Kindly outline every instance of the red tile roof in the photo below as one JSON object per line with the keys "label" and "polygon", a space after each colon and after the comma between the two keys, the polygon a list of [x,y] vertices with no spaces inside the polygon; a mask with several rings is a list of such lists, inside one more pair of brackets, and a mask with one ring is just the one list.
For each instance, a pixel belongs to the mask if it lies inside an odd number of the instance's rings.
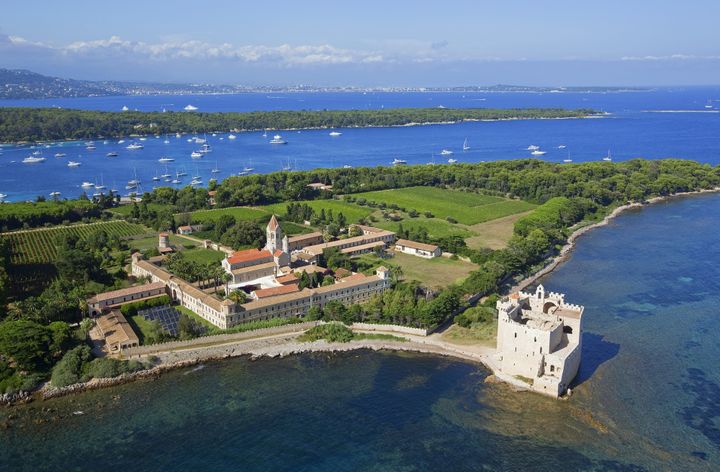
{"label": "red tile roof", "polygon": [[275,230],[279,225],[275,215],[273,214],[268,224],[268,228],[272,230]]}
{"label": "red tile roof", "polygon": [[274,253],[274,256],[277,257],[281,256],[283,253],[283,251],[279,249],[276,249]]}
{"label": "red tile roof", "polygon": [[293,273],[284,276],[276,277],[276,281],[279,283],[285,285],[283,284],[293,283],[298,281],[298,277]]}
{"label": "red tile roof", "polygon": [[267,258],[272,256],[268,250],[248,249],[247,250],[237,251],[232,254],[228,259],[229,264],[234,264]]}
{"label": "red tile roof", "polygon": [[255,290],[254,292],[255,296],[259,299],[264,298],[291,293],[300,291],[297,285],[291,284],[293,285],[283,285],[278,287],[274,287],[265,289]]}

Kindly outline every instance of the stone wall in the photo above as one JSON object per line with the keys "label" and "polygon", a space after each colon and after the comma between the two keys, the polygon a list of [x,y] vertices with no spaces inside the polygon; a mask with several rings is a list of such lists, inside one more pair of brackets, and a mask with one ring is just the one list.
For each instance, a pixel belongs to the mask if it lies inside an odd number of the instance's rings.
{"label": "stone wall", "polygon": [[398,325],[365,323],[354,323],[350,326],[353,330],[374,331],[393,332],[412,335],[422,336],[426,336],[430,333],[427,329],[421,328],[416,328]]}

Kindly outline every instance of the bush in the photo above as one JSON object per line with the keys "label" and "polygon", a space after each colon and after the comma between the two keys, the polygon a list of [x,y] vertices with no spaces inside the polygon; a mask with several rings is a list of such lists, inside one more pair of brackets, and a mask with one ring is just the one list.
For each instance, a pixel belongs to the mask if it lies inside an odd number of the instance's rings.
{"label": "bush", "polygon": [[136,302],[126,304],[121,307],[121,311],[123,315],[127,317],[131,317],[137,315],[138,311],[154,307],[166,305],[170,305],[172,301],[168,295],[164,295],[159,297],[147,300]]}
{"label": "bush", "polygon": [[459,222],[456,219],[450,216],[449,215],[446,219],[449,223],[453,224],[457,224]]}
{"label": "bush", "polygon": [[90,349],[86,344],[72,349],[65,354],[52,370],[51,379],[52,384],[56,387],[62,387],[80,382],[84,365],[92,358]]}
{"label": "bush", "polygon": [[328,323],[310,329],[298,338],[299,341],[304,342],[311,342],[323,339],[329,342],[348,342],[353,339],[353,333],[348,327],[340,323]]}

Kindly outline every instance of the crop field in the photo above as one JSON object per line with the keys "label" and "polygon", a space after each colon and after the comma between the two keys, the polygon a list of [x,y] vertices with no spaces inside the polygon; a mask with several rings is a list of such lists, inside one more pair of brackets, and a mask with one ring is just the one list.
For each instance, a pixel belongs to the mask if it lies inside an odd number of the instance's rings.
{"label": "crop field", "polygon": [[[327,212],[331,209],[335,217],[342,212],[348,223],[356,223],[370,215],[374,211],[372,208],[364,207],[348,202],[337,200],[313,200],[309,201],[299,201],[298,204],[308,204],[318,215],[323,208]],[[279,203],[260,207],[269,213],[274,213],[280,216],[286,214],[286,209],[289,203]]]}
{"label": "crop field", "polygon": [[406,218],[399,222],[391,221],[384,221],[373,223],[373,226],[397,232],[401,224],[405,230],[415,230],[422,227],[426,229],[431,238],[441,238],[451,236],[458,236],[466,238],[475,234],[462,226],[458,225],[454,225],[444,220],[433,218],[417,217],[419,218]]}
{"label": "crop field", "polygon": [[414,209],[421,213],[430,212],[437,218],[443,219],[450,217],[465,225],[471,225],[521,212],[527,211],[537,206],[520,200],[512,200],[499,197],[482,195],[465,191],[451,190],[434,187],[410,187],[406,188],[386,190],[353,194],[354,198],[364,198],[368,201],[383,202],[389,205],[394,204],[408,211]]}
{"label": "crop field", "polygon": [[117,235],[121,237],[126,237],[146,233],[147,229],[140,225],[130,223],[123,221],[111,221],[107,222],[66,226],[6,233],[1,233],[0,237],[9,239],[12,251],[12,264],[30,264],[49,263],[53,261],[56,255],[56,249],[55,242],[57,237],[63,234],[73,234],[83,238],[97,231],[104,230],[110,236]]}
{"label": "crop field", "polygon": [[268,212],[261,208],[249,207],[229,207],[227,208],[223,208],[208,210],[201,210],[192,212],[192,220],[200,223],[208,221],[215,221],[223,215],[227,214],[232,216],[239,221],[255,221],[265,216],[269,216]]}

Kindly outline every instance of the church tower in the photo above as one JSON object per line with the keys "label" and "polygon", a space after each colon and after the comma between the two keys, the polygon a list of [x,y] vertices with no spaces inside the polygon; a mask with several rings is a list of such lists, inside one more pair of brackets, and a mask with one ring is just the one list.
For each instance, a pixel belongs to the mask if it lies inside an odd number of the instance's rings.
{"label": "church tower", "polygon": [[283,235],[282,230],[277,220],[275,215],[273,214],[267,226],[266,231],[266,244],[265,248],[273,254],[277,249],[282,249],[282,245]]}

